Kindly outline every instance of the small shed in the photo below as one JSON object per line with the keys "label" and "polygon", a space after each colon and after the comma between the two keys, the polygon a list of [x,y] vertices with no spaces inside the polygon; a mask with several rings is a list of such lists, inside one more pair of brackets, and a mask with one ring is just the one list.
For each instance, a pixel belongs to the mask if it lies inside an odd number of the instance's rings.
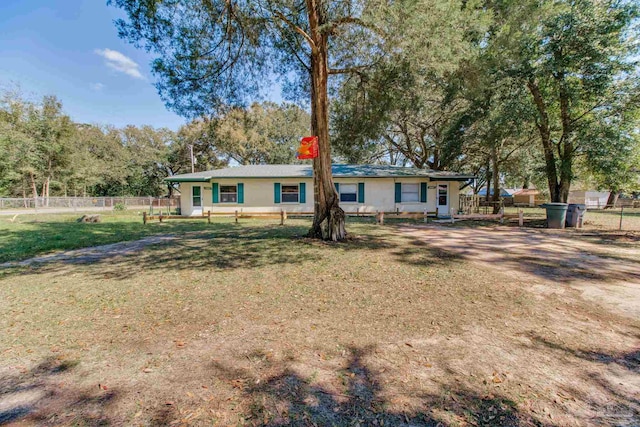
{"label": "small shed", "polygon": [[534,189],[521,189],[513,193],[513,200],[515,206],[523,206],[532,207],[538,204],[537,200],[539,199],[541,194],[538,190]]}
{"label": "small shed", "polygon": [[586,191],[570,191],[568,201],[568,203],[585,204],[587,209],[600,209],[605,207],[607,203],[608,199],[610,193],[601,191],[588,190]]}

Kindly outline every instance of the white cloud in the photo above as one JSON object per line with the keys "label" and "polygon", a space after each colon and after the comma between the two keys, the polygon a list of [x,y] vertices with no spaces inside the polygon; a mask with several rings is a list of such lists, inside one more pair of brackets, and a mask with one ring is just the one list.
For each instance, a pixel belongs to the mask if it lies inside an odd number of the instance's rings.
{"label": "white cloud", "polygon": [[121,72],[138,79],[144,79],[144,78],[139,69],[139,65],[134,61],[120,52],[106,48],[107,49],[96,49],[94,52],[104,58],[107,66],[117,71]]}
{"label": "white cloud", "polygon": [[101,91],[105,86],[105,85],[99,82],[95,83],[91,83],[90,85],[90,88],[95,91]]}

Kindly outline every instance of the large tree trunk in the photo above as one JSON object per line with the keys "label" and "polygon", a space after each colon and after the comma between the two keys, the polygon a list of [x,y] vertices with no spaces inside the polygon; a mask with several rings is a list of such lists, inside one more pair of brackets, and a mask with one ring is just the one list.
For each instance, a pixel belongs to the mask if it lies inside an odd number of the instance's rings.
{"label": "large tree trunk", "polygon": [[493,214],[497,214],[500,209],[499,203],[500,197],[499,172],[498,167],[498,161],[497,150],[494,143],[491,149],[491,156],[493,184],[493,195],[492,199],[493,203]]}
{"label": "large tree trunk", "polygon": [[485,202],[489,203],[491,196],[491,174],[490,159],[487,160],[486,171],[486,184],[487,190],[486,188]]}
{"label": "large tree trunk", "polygon": [[605,207],[602,209],[607,209],[614,208],[616,204],[621,193],[621,191],[615,190],[611,190]]}
{"label": "large tree trunk", "polygon": [[562,127],[562,135],[561,139],[562,147],[562,152],[560,160],[560,179],[559,188],[560,202],[566,203],[568,200],[571,182],[573,177],[572,169],[573,151],[573,129],[570,117],[570,107],[569,96],[564,79],[564,73],[559,73],[556,78],[559,84],[559,92],[560,108]]}
{"label": "large tree trunk", "polygon": [[555,156],[551,139],[551,131],[547,108],[540,90],[535,80],[531,78],[526,85],[532,95],[539,117],[537,125],[541,138],[545,160],[545,168],[550,194],[551,202],[562,202],[561,190],[558,181],[558,177]]}
{"label": "large tree trunk", "polygon": [[33,173],[30,173],[31,184],[32,188],[32,196],[34,200],[35,205],[36,203],[35,207],[37,207],[38,199],[38,194],[35,176]]}
{"label": "large tree trunk", "polygon": [[337,241],[346,239],[345,218],[344,212],[339,205],[339,198],[333,183],[328,121],[328,62],[327,35],[320,31],[320,27],[326,23],[321,0],[306,0],[312,39],[314,44],[311,55],[311,101],[312,131],[314,135],[318,137],[319,155],[313,160],[314,182],[314,221],[308,236],[325,240]]}

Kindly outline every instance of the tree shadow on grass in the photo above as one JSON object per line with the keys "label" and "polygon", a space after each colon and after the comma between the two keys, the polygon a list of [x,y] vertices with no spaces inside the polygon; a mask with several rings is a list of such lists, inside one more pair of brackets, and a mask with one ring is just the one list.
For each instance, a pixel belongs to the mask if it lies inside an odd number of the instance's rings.
{"label": "tree shadow on grass", "polygon": [[77,362],[60,360],[53,358],[47,358],[38,365],[28,370],[24,369],[16,373],[0,375],[0,425],[4,425],[24,421],[40,425],[104,425],[111,424],[108,413],[110,406],[119,398],[119,393],[115,390],[108,390],[98,387],[90,390],[77,388],[71,385],[66,385],[62,376],[75,369]]}
{"label": "tree shadow on grass", "polygon": [[7,229],[0,228],[0,263],[12,261],[18,261],[56,251],[77,249],[106,244],[135,240],[151,235],[168,234],[181,234],[189,232],[216,232],[234,226],[230,224],[216,223],[208,224],[204,221],[195,221],[155,223],[144,225],[140,222],[121,221],[94,223],[78,223],[74,221],[54,221],[46,222],[30,221],[19,225],[23,228]]}
{"label": "tree shadow on grass", "polygon": [[617,354],[610,354],[602,351],[598,351],[583,349],[577,349],[571,348],[563,344],[551,341],[533,332],[527,335],[535,345],[542,346],[558,351],[566,355],[585,360],[609,365],[614,364],[625,368],[633,372],[640,373],[640,349],[631,350],[625,353]]}
{"label": "tree shadow on grass", "polygon": [[[592,396],[567,385],[562,386],[569,396],[584,402],[598,414],[600,419],[605,425],[628,426],[635,426],[640,425],[640,399],[637,394],[624,389],[624,383],[616,376],[614,381],[603,374],[597,369],[585,370],[581,378],[589,384],[592,392],[599,391],[607,397],[606,402],[596,401]],[[640,349],[634,349],[624,352],[616,353],[578,348],[572,348],[565,344],[554,342],[541,336],[534,332],[527,334],[533,343],[532,347],[541,347],[553,350],[559,357],[566,358],[566,364],[574,364],[576,359],[604,366],[616,368],[621,367],[632,375],[640,374]]]}
{"label": "tree shadow on grass", "polygon": [[300,265],[311,262],[318,263],[335,255],[336,251],[351,252],[386,250],[397,261],[418,266],[439,265],[455,261],[459,258],[454,254],[434,248],[413,237],[395,235],[390,228],[371,229],[364,233],[352,233],[345,242],[325,242],[304,237],[308,230],[306,225],[288,225],[283,227],[275,224],[217,224],[215,228],[206,231],[185,233],[169,240],[140,245],[134,241],[119,243],[110,248],[89,248],[66,255],[36,262],[28,267],[21,267],[0,269],[0,277],[15,274],[33,274],[63,270],[68,265],[91,265],[90,273],[102,278],[128,279],[140,273],[158,270],[163,272],[188,270],[213,272],[245,268],[250,269],[273,265]]}
{"label": "tree shadow on grass", "polygon": [[493,395],[482,396],[471,390],[461,387],[442,389],[442,394],[424,394],[417,397],[421,400],[420,409],[408,410],[397,410],[383,396],[380,379],[366,364],[364,360],[372,349],[350,348],[351,356],[345,367],[338,372],[344,390],[337,391],[335,387],[328,388],[303,377],[286,363],[276,367],[275,374],[264,380],[255,380],[251,371],[228,367],[219,363],[213,363],[212,368],[218,377],[237,386],[248,403],[248,412],[245,417],[252,426],[274,427],[279,426],[418,426],[445,427],[450,425],[501,426],[523,427],[528,426],[552,426],[519,411],[516,404],[506,397]]}

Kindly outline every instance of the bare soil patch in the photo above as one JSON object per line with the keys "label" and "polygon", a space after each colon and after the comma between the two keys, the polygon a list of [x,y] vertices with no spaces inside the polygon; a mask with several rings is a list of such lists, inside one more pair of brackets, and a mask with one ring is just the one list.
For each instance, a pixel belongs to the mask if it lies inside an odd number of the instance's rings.
{"label": "bare soil patch", "polygon": [[539,288],[551,292],[563,291],[568,287],[580,291],[582,296],[609,307],[617,313],[624,313],[635,318],[640,318],[640,245],[633,244],[639,236],[629,232],[617,233],[584,233],[574,230],[567,231],[501,227],[456,228],[431,226],[427,227],[404,227],[403,231],[423,240],[430,246],[516,277],[526,277],[534,283],[539,282]]}

